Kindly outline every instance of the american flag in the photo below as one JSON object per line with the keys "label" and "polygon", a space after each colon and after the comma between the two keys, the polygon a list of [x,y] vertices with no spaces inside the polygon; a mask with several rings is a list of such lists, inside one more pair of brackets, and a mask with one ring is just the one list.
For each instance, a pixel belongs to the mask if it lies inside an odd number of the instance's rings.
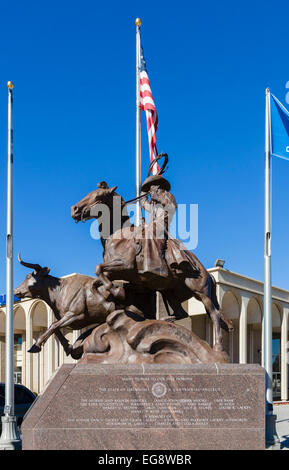
{"label": "american flag", "polygon": [[[141,44],[140,59],[140,107],[146,114],[146,118],[148,135],[150,158],[151,163],[158,154],[156,144],[156,133],[158,126],[158,117],[153,98],[152,94],[145,61],[144,56],[142,45]],[[159,171],[159,167],[157,163],[153,166],[152,173],[155,174]]]}

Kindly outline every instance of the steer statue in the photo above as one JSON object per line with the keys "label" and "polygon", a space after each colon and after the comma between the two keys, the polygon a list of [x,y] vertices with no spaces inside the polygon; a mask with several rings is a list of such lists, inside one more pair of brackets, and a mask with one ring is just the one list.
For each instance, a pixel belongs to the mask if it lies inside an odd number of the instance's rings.
{"label": "steer statue", "polygon": [[132,315],[142,315],[147,310],[152,313],[153,295],[140,292],[136,293],[130,290],[129,286],[125,287],[118,286],[114,288],[113,295],[104,289],[97,279],[89,276],[78,274],[71,277],[61,278],[49,275],[50,268],[39,266],[41,265],[23,262],[18,254],[18,261],[24,266],[35,270],[26,276],[25,280],[13,292],[19,298],[39,298],[46,302],[52,309],[57,320],[51,324],[47,330],[41,335],[29,350],[32,354],[40,352],[42,346],[53,333],[58,337],[67,355],[71,355],[75,360],[82,356],[82,341],[92,330],[88,331],[77,340],[75,345],[71,345],[61,332],[59,328],[68,327],[76,331],[91,325],[99,325],[105,322],[107,316],[118,308],[126,306],[130,310]]}

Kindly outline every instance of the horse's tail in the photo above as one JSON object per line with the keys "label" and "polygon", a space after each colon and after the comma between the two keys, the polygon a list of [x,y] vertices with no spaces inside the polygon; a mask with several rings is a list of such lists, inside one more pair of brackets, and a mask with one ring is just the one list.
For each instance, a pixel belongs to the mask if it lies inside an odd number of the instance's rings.
{"label": "horse's tail", "polygon": [[216,289],[216,282],[214,276],[213,277],[210,273],[209,275],[211,284],[211,296],[210,296],[212,301],[214,305],[217,310],[220,310],[220,306],[217,298]]}

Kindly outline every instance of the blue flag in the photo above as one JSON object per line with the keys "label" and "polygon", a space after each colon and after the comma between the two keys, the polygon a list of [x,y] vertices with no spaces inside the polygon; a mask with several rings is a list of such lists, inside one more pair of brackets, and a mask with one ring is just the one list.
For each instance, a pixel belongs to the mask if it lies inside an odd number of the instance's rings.
{"label": "blue flag", "polygon": [[271,128],[272,150],[272,155],[289,160],[289,112],[275,96],[271,94]]}

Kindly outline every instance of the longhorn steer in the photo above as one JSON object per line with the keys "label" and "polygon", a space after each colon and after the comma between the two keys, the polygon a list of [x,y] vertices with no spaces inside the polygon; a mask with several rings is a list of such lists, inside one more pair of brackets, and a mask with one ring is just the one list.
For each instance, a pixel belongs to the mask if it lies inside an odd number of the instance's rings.
{"label": "longhorn steer", "polygon": [[[103,285],[97,288],[96,279],[85,275],[77,274],[71,277],[63,278],[54,277],[49,274],[50,269],[46,267],[42,267],[38,264],[23,262],[18,254],[18,261],[24,266],[35,270],[26,276],[25,280],[14,290],[14,294],[20,298],[39,298],[43,300],[50,306],[54,313],[57,321],[53,322],[45,332],[39,337],[34,345],[30,348],[29,352],[35,353],[40,351],[42,346],[53,333],[57,335],[67,355],[73,354],[73,349],[67,340],[60,331],[59,328],[68,327],[77,330],[96,323],[100,324],[104,322],[108,314],[113,311],[116,307],[114,302],[106,300],[109,293],[103,289]],[[119,295],[123,294],[123,288],[114,289]]]}

